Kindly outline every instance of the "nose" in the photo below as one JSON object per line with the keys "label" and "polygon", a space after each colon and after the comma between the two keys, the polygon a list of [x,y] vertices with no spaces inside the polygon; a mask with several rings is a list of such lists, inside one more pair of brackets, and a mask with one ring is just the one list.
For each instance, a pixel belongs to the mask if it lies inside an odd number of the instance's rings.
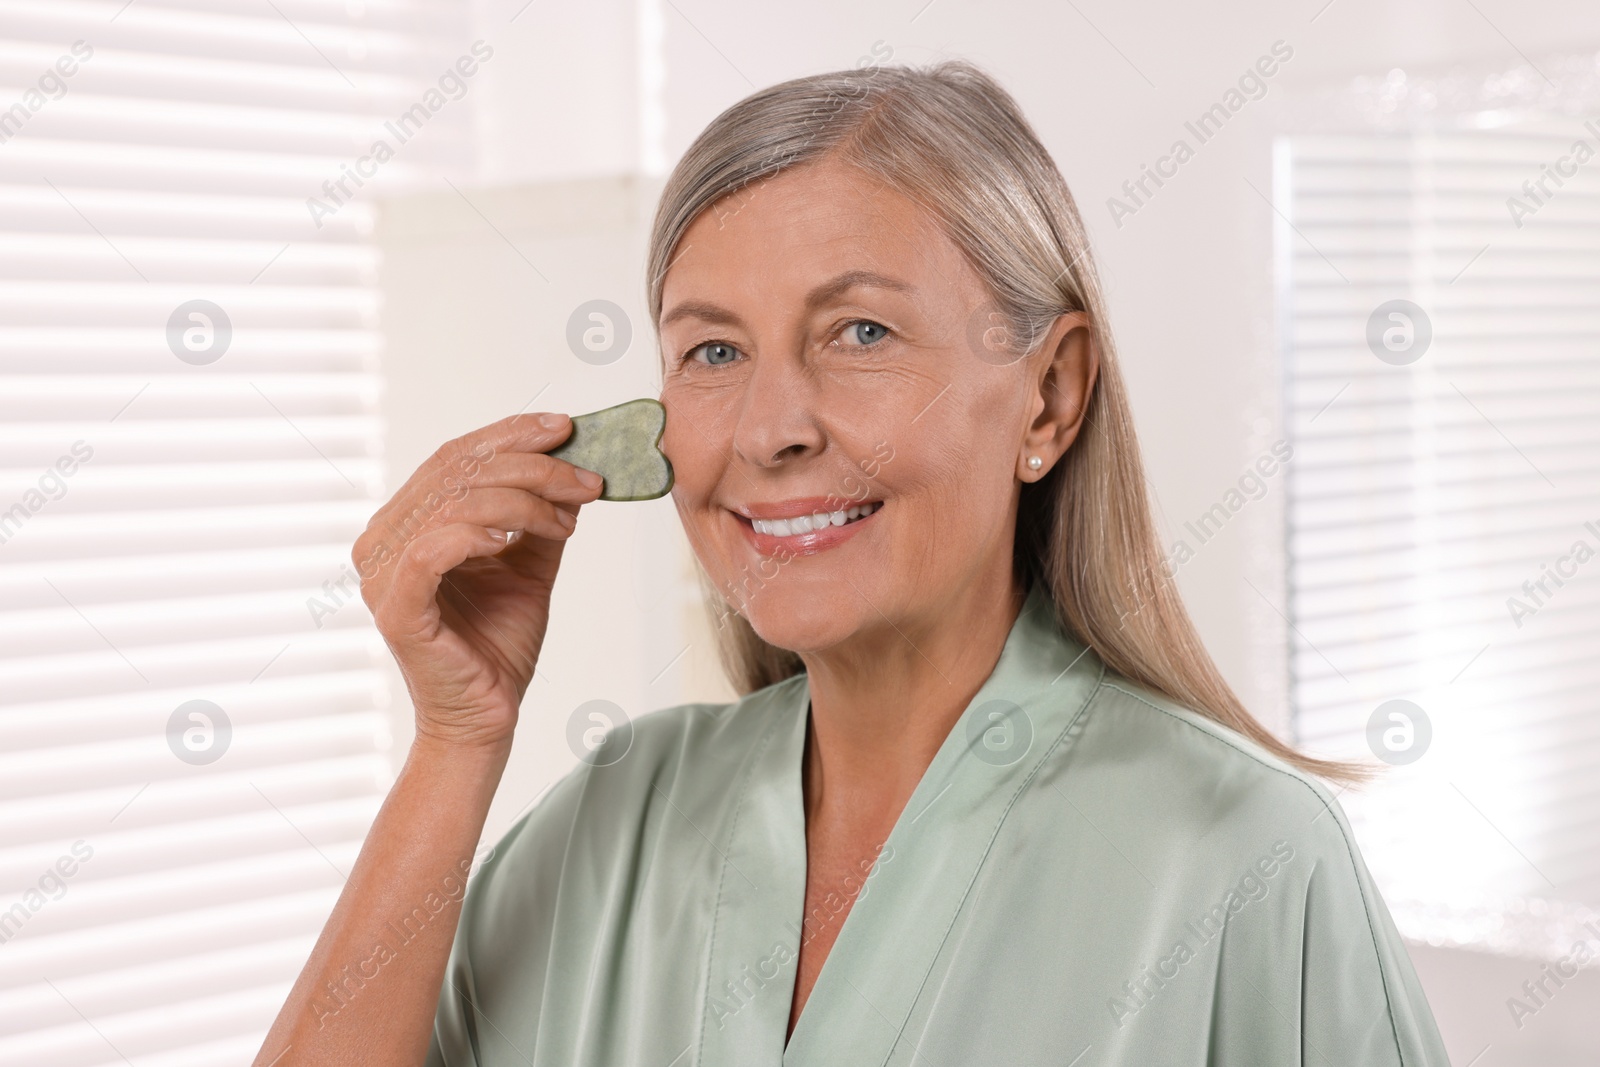
{"label": "nose", "polygon": [[758,467],[773,467],[802,456],[819,454],[824,446],[824,436],[816,416],[820,392],[799,357],[755,359],[752,371],[746,378],[740,413],[734,429],[733,449],[742,460]]}

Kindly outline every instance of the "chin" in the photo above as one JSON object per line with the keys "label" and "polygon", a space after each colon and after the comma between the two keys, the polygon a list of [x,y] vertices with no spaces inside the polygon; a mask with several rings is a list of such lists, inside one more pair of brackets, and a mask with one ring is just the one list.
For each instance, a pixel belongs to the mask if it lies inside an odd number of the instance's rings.
{"label": "chin", "polygon": [[770,584],[753,594],[741,612],[759,636],[769,644],[798,653],[806,653],[829,648],[848,638],[858,627],[860,621],[855,610],[840,610],[839,605],[859,602],[859,597],[847,587],[843,597],[825,591],[809,590],[798,584],[783,588]]}

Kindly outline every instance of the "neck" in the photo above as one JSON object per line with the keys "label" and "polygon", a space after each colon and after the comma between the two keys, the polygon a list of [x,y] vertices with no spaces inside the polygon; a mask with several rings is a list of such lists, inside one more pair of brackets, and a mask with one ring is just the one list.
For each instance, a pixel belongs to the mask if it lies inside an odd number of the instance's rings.
{"label": "neck", "polygon": [[838,648],[805,657],[811,705],[804,769],[807,821],[831,821],[835,816],[886,836],[954,724],[992,672],[1026,595],[1007,575],[1007,581],[975,581],[951,601],[921,613],[892,619]]}

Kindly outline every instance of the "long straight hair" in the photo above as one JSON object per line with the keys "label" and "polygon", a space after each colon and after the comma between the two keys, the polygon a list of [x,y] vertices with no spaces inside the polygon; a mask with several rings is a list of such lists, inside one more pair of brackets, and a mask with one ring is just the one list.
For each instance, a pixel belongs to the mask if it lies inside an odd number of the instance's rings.
{"label": "long straight hair", "polygon": [[[1086,428],[1045,478],[1022,485],[1014,547],[1014,575],[1022,589],[1043,582],[1065,632],[1092,649],[1110,669],[1241,734],[1296,768],[1336,781],[1354,784],[1370,776],[1369,767],[1308,757],[1282,742],[1251,715],[1221,675],[1198,636],[1158,546],[1133,420],[1084,226],[1064,179],[1013,98],[985,72],[965,61],[947,61],[929,67],[871,66],[798,78],[758,91],[724,111],[697,137],[673,170],[663,190],[652,230],[648,259],[648,299],[652,323],[659,323],[664,278],[685,230],[705,209],[752,182],[825,156],[868,172],[931,212],[986,283],[1005,328],[1027,351],[1063,313],[1086,312],[1100,367],[1086,410]],[[736,691],[747,694],[805,670],[798,654],[766,643],[730,605],[696,560],[707,607],[719,616],[719,656]]]}

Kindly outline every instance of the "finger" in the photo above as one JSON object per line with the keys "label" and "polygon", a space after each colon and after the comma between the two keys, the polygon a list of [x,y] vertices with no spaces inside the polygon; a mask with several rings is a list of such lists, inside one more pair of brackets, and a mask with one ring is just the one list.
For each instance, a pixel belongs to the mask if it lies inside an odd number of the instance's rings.
{"label": "finger", "polygon": [[529,453],[503,453],[490,456],[486,450],[477,455],[458,454],[419,469],[398,492],[374,514],[370,525],[408,536],[429,524],[428,520],[483,486],[500,486],[530,491],[550,500],[579,504],[597,500],[603,488],[603,478],[556,457]]}
{"label": "finger", "polygon": [[[476,495],[497,488],[534,495],[545,500],[576,505],[597,500],[604,484],[600,477],[554,457],[524,453],[503,453],[486,462],[472,461],[471,476],[452,472],[441,474],[435,469],[431,478],[421,471],[375,513],[352,554],[358,557],[370,556],[381,542],[387,542],[397,554],[410,539],[425,529],[460,519],[481,524],[493,524],[494,516],[478,508],[462,513],[462,504]],[[536,531],[536,522],[519,528]]]}
{"label": "finger", "polygon": [[427,525],[435,527],[461,522],[503,531],[517,531],[554,540],[562,540],[571,535],[575,523],[573,512],[562,508],[533,492],[520,489],[490,486],[473,488],[468,494],[440,511]]}
{"label": "finger", "polygon": [[564,414],[541,412],[515,415],[480,428],[444,443],[413,474],[395,495],[401,497],[422,484],[436,484],[439,475],[451,473],[468,478],[475,477],[483,466],[504,452],[543,453],[559,445],[571,435],[572,426],[570,418]]}
{"label": "finger", "polygon": [[577,466],[564,459],[536,453],[505,452],[495,455],[492,459],[479,465],[477,472],[470,477],[452,477],[447,488],[462,486],[472,489],[482,486],[503,486],[531,491],[547,499],[577,504],[588,503],[598,498],[603,488],[603,479],[599,474]]}
{"label": "finger", "polygon": [[[499,561],[525,578],[547,580],[553,580],[565,547],[566,539],[555,539],[513,533],[507,544],[506,551],[499,556]],[[559,512],[570,515],[575,526],[581,505],[557,503],[553,505]]]}
{"label": "finger", "polygon": [[572,425],[569,415],[553,412],[529,412],[515,414],[478,428],[449,443],[456,451],[482,456],[491,456],[509,452],[544,453],[564,442],[571,435]]}
{"label": "finger", "polygon": [[496,486],[458,487],[459,492],[424,494],[421,499],[397,500],[376,514],[363,537],[370,540],[385,537],[394,542],[393,555],[397,555],[410,540],[426,530],[460,522],[490,527],[505,532],[516,530],[559,540],[570,534],[574,523],[568,520],[578,506],[575,502],[562,507],[532,491]]}
{"label": "finger", "polygon": [[436,597],[443,575],[470,559],[494,555],[506,547],[504,539],[495,537],[482,526],[465,523],[457,523],[426,531],[413,539],[393,564],[391,579],[372,610],[377,629],[389,641],[412,642],[430,639],[437,633],[440,621]]}
{"label": "finger", "polygon": [[[395,563],[414,540],[427,532],[459,524],[483,527],[496,541],[501,550],[520,543],[526,549],[534,543],[561,543],[574,532],[579,505],[550,502],[524,490],[492,487],[479,489],[435,512],[423,507],[386,529],[393,548],[382,542],[382,554],[368,554],[360,568],[363,598],[374,611],[395,579]],[[525,552],[518,571],[523,571],[529,559],[559,561],[560,553],[537,552],[530,556]],[[380,528],[376,520],[363,539],[373,537],[372,531]],[[353,558],[361,553],[360,541]]]}

